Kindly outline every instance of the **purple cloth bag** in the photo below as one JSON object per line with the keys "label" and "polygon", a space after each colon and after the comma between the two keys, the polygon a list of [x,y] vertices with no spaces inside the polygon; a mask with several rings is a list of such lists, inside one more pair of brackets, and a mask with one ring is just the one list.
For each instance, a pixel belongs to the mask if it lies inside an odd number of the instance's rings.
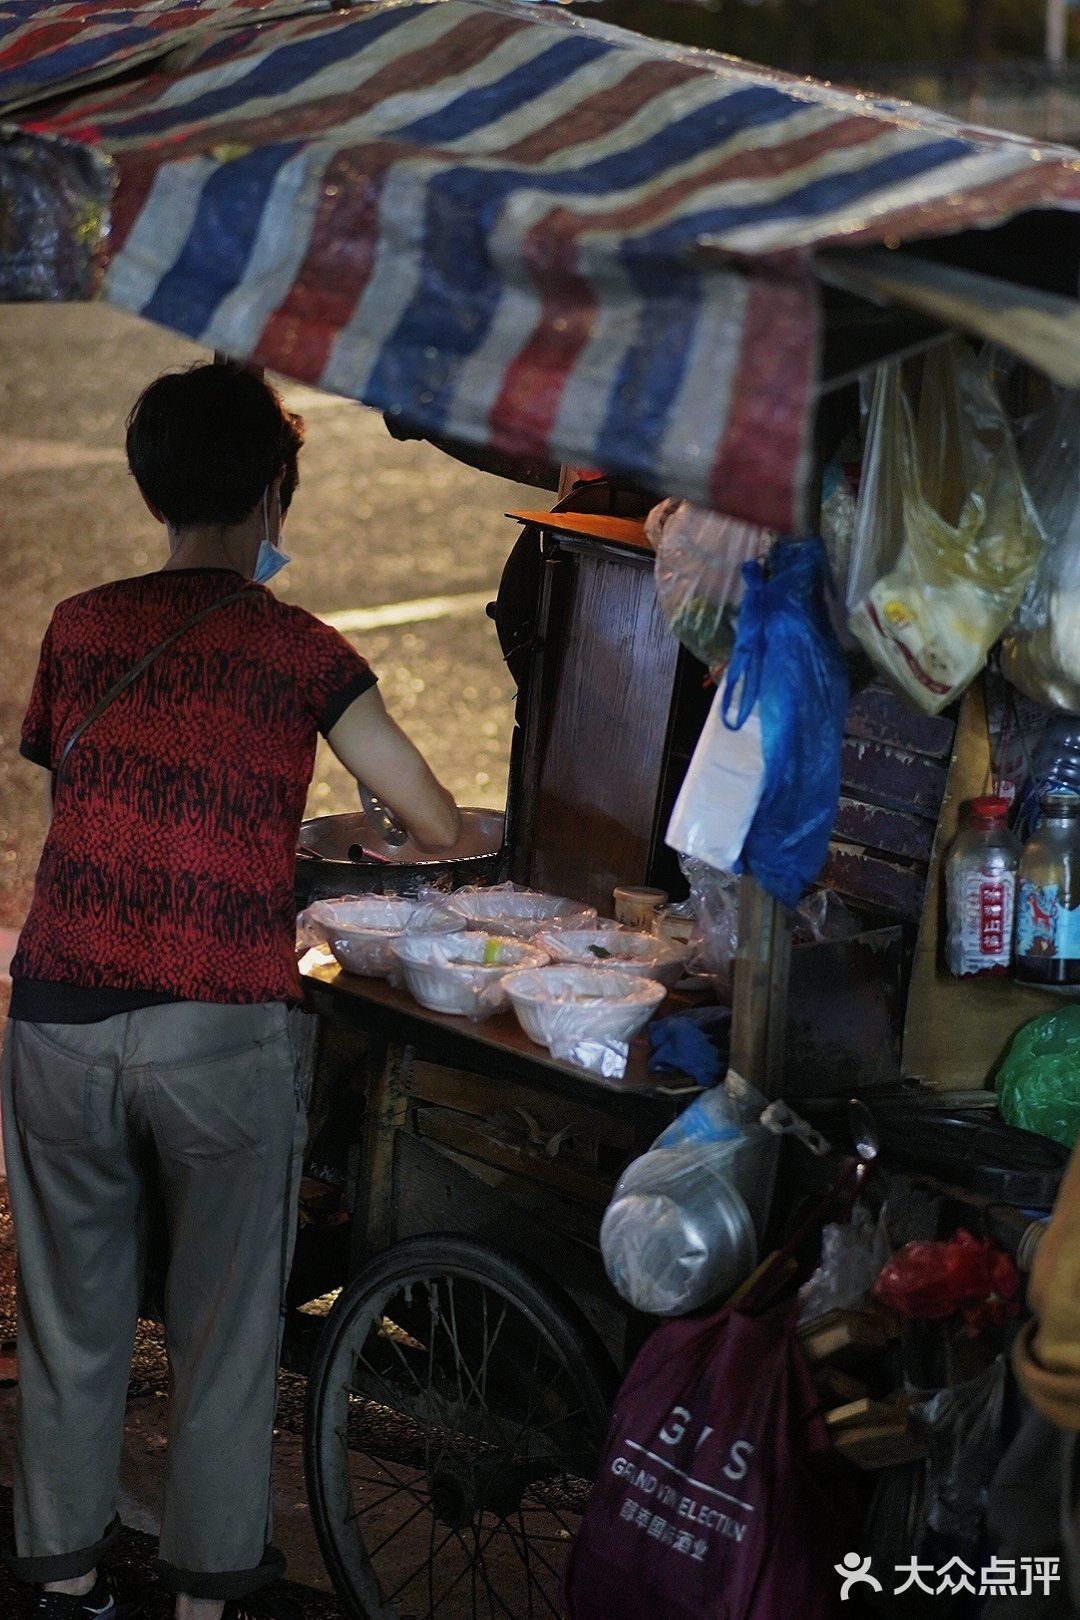
{"label": "purple cloth bag", "polygon": [[830,1444],[811,1376],[790,1321],[776,1326],[727,1309],[711,1316],[667,1321],[645,1342],[619,1392],[599,1474],[568,1564],[563,1597],[569,1620],[800,1620],[823,1620],[839,1611],[840,1580],[833,1567],[845,1551],[858,1547],[858,1523],[849,1472]]}

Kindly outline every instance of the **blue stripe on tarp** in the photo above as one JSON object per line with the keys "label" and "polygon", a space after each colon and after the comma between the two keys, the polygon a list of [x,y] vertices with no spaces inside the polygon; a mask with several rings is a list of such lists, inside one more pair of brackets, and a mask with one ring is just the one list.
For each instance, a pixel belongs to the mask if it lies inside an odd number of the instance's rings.
{"label": "blue stripe on tarp", "polygon": [[[245,103],[289,93],[325,67],[348,57],[361,55],[364,48],[414,18],[427,7],[409,6],[372,15],[324,33],[317,33],[277,47],[235,81],[215,87],[184,102],[152,110],[109,123],[109,139],[129,139],[141,135],[166,134],[175,125],[184,126],[231,111],[243,118]],[[221,139],[228,140],[228,132],[223,130]]]}
{"label": "blue stripe on tarp", "polygon": [[814,219],[866,199],[874,192],[971,155],[975,148],[972,142],[954,138],[943,138],[882,156],[862,166],[814,178],[776,198],[739,204],[724,204],[690,213],[648,233],[628,238],[621,251],[628,257],[652,257],[675,254],[691,246],[703,236],[753,224],[797,218]]}
{"label": "blue stripe on tarp", "polygon": [[45,85],[107,63],[115,56],[129,49],[154,41],[167,42],[168,33],[141,25],[113,30],[103,36],[81,39],[77,36],[64,44],[0,70],[0,93],[5,85],[14,81],[21,87],[27,84]]}
{"label": "blue stripe on tarp", "polygon": [[200,339],[220,301],[242,281],[253,249],[264,208],[277,175],[285,163],[304,146],[302,141],[254,149],[250,154],[219,167],[206,182],[188,238],[172,267],[162,276],[150,300],[138,313],[193,338]]}
{"label": "blue stripe on tarp", "polygon": [[689,362],[702,303],[702,277],[708,271],[669,260],[630,261],[625,267],[634,292],[644,303],[634,340],[628,347],[614,375],[606,414],[596,436],[596,453],[600,466],[608,459],[625,456],[628,444],[635,442],[646,463],[658,453]]}
{"label": "blue stripe on tarp", "polygon": [[560,40],[528,61],[510,70],[493,83],[464,92],[436,111],[394,130],[395,138],[433,145],[456,140],[498,120],[550,91],[583,66],[611,53],[613,45],[577,33]]}

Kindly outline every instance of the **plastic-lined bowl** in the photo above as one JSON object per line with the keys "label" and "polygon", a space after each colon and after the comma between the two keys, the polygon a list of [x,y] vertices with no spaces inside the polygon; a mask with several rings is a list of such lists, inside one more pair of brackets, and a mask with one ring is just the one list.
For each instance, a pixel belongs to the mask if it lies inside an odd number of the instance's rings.
{"label": "plastic-lined bowl", "polygon": [[564,1051],[582,1041],[629,1042],[665,998],[666,990],[660,982],[612,968],[574,966],[569,963],[516,972],[504,981],[504,989],[527,1037],[550,1049]]}
{"label": "plastic-lined bowl", "polygon": [[394,971],[395,961],[391,947],[394,940],[400,937],[417,909],[418,901],[396,896],[375,895],[317,901],[307,909],[302,918],[306,931],[317,933],[323,938],[342,968],[357,975],[371,977],[387,977]]}
{"label": "plastic-lined bowl", "polygon": [[544,929],[567,926],[586,928],[596,921],[596,910],[574,900],[530,890],[496,886],[489,889],[466,889],[457,891],[447,897],[448,905],[468,929],[480,929],[499,935],[530,939]]}
{"label": "plastic-lined bowl", "polygon": [[504,985],[508,976],[517,970],[538,968],[549,960],[545,952],[514,938],[479,933],[458,932],[445,934],[404,934],[392,942],[392,952],[403,973],[408,990],[421,1005],[433,1011],[481,1019],[507,1007]]}
{"label": "plastic-lined bowl", "polygon": [[613,928],[598,927],[590,929],[561,928],[542,932],[536,938],[537,945],[548,953],[552,961],[630,973],[643,978],[651,978],[668,987],[674,985],[683,974],[686,954],[685,948],[645,933]]}

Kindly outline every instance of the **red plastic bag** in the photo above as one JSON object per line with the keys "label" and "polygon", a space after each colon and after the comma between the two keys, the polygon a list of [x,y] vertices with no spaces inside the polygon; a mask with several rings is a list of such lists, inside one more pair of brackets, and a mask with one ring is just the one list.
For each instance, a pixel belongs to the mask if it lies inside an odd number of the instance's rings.
{"label": "red plastic bag", "polygon": [[640,1352],[618,1395],[600,1472],[568,1564],[563,1601],[571,1620],[824,1620],[840,1612],[837,1560],[857,1543],[859,1518],[846,1467],[831,1447],[811,1377],[790,1322],[781,1328],[726,1310],[705,1318],[674,1319],[657,1329]]}
{"label": "red plastic bag", "polygon": [[884,1266],[873,1288],[874,1297],[906,1318],[941,1319],[961,1311],[970,1333],[975,1334],[1018,1313],[1019,1274],[1010,1256],[989,1240],[980,1240],[962,1228],[951,1239],[942,1242],[916,1241],[901,1247]]}

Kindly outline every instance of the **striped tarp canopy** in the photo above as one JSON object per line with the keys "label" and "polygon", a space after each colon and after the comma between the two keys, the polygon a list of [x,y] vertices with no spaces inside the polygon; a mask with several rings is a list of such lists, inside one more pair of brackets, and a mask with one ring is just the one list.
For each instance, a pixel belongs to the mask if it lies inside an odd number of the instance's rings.
{"label": "striped tarp canopy", "polygon": [[203,37],[209,24],[234,26],[241,13],[246,19],[278,17],[307,10],[331,10],[331,0],[203,0],[146,0],[141,4],[121,6],[114,0],[82,0],[78,3],[43,4],[41,0],[0,0],[0,106],[6,114],[41,97],[122,73],[140,63],[148,63],[183,43],[184,39]]}
{"label": "striped tarp canopy", "polygon": [[[667,47],[593,20],[506,0],[395,0],[274,20],[233,1],[232,27],[209,15],[197,40],[127,76],[15,114],[26,135],[106,154],[115,179],[101,290],[104,298],[205,344],[377,407],[425,433],[535,461],[593,465],[776,528],[798,528],[805,518],[811,429],[821,362],[822,290],[814,269],[824,249],[888,246],[1003,221],[1026,210],[1080,204],[1080,158],[1074,152],[958,125],[940,116],[763,71],[711,53]],[[76,7],[34,6],[34,27],[70,16]],[[129,7],[150,28],[183,8]]]}

